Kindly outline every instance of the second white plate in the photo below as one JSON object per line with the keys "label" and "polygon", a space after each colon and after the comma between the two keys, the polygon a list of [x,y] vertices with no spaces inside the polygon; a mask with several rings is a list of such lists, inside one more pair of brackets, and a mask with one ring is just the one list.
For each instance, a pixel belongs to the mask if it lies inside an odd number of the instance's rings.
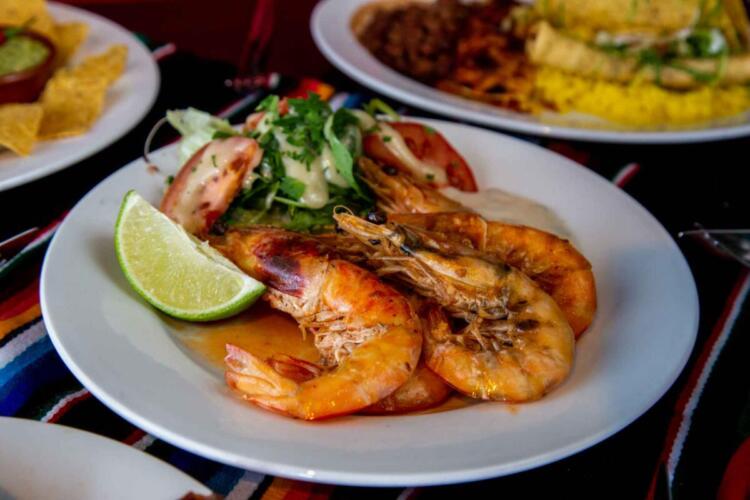
{"label": "second white plate", "polygon": [[50,2],[49,7],[50,12],[57,22],[84,22],[91,28],[87,40],[75,55],[73,63],[89,55],[100,53],[112,44],[125,44],[128,48],[128,61],[124,72],[108,91],[103,112],[91,129],[84,134],[72,138],[38,142],[30,156],[20,157],[6,150],[0,151],[0,191],[12,188],[58,171],[96,153],[124,135],[139,123],[154,103],[160,84],[159,70],[149,51],[134,35],[115,23],[96,14],[71,6]]}
{"label": "second white plate", "polygon": [[199,482],[177,469],[145,453],[111,439],[69,427],[16,418],[0,418],[0,499],[33,499],[52,498],[86,500],[126,500],[130,499],[149,500],[178,499],[191,492],[200,495],[210,495],[211,491]]}
{"label": "second white plate", "polygon": [[[578,343],[574,369],[568,381],[540,401],[511,408],[499,403],[485,403],[442,413],[381,417],[350,416],[312,424],[293,420],[251,406],[231,394],[217,374],[197,364],[176,344],[170,325],[131,290],[118,265],[113,250],[113,230],[122,196],[133,188],[156,205],[163,191],[163,177],[151,174],[141,159],[115,172],[83,198],[65,220],[49,248],[42,273],[41,302],[47,330],[65,363],[92,393],[124,418],[170,443],[221,462],[271,474],[322,482],[364,485],[421,485],[468,481],[517,472],[554,461],[591,446],[623,428],[648,409],[668,389],[683,368],[694,343],[698,318],[697,294],[689,268],[672,238],[646,210],[622,191],[580,165],[534,145],[493,132],[440,121],[424,121],[446,135],[474,169],[479,186],[501,188],[541,202],[558,213],[593,266],[598,286],[599,308],[595,322]],[[166,176],[178,170],[174,145],[153,154],[152,159]]]}
{"label": "second white plate", "polygon": [[547,112],[542,117],[511,111],[441,91],[400,74],[378,61],[357,41],[350,29],[350,18],[360,6],[374,0],[325,0],[318,3],[311,19],[311,29],[316,44],[329,61],[353,79],[377,92],[417,107],[454,119],[463,120],[516,132],[541,136],[603,142],[642,143],[670,143],[718,140],[750,135],[750,111],[735,117],[720,119],[686,128],[654,125],[654,130],[640,130],[617,125],[589,115]]}

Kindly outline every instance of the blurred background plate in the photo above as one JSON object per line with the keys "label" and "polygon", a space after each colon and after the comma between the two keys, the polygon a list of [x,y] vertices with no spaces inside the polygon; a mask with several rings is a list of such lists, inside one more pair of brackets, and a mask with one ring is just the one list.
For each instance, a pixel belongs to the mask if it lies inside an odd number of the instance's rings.
{"label": "blurred background plate", "polygon": [[374,0],[323,0],[317,6],[311,19],[311,28],[316,45],[334,65],[353,79],[377,92],[411,105],[457,120],[462,120],[532,135],[598,142],[643,143],[680,143],[726,139],[750,135],[750,111],[734,117],[716,120],[690,128],[671,128],[653,123],[655,130],[646,131],[620,126],[593,116],[577,113],[561,114],[550,111],[538,116],[515,112],[464,98],[438,90],[398,73],[380,62],[359,43],[350,28],[351,17],[359,7]]}
{"label": "blurred background plate", "polygon": [[48,9],[57,22],[77,21],[86,23],[90,29],[89,36],[72,60],[73,64],[86,56],[102,52],[111,44],[124,44],[128,46],[128,61],[124,72],[109,90],[102,114],[89,131],[82,135],[66,139],[38,142],[30,156],[19,157],[6,150],[0,151],[0,192],[56,172],[96,153],[124,135],[139,123],[154,103],[159,87],[159,70],[147,48],[131,33],[120,26],[100,16],[75,7],[51,2]]}

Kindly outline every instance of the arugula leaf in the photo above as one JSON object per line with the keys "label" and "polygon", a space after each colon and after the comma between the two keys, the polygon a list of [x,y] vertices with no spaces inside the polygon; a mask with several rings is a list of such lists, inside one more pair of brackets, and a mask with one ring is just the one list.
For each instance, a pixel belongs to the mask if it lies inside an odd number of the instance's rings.
{"label": "arugula leaf", "polygon": [[359,120],[356,115],[345,109],[340,109],[333,115],[332,132],[338,138],[351,154],[354,160],[362,154],[362,135],[359,124]]}
{"label": "arugula leaf", "polygon": [[305,184],[299,180],[291,177],[283,177],[279,187],[279,191],[285,194],[294,201],[299,200],[304,193],[306,188]]}
{"label": "arugula leaf", "polygon": [[[358,128],[356,118],[348,111],[341,109],[329,117],[324,128],[324,135],[330,146],[334,161],[335,166],[338,172],[357,193],[364,198],[368,197],[362,188],[358,183],[354,175],[354,158],[360,154],[359,148],[361,148],[361,133]],[[347,141],[351,149],[333,132],[335,128],[341,130],[342,136],[347,137]],[[344,129],[351,132],[343,133]],[[338,126],[335,125],[338,120]]]}
{"label": "arugula leaf", "polygon": [[179,148],[179,159],[180,163],[184,163],[198,150],[213,139],[215,134],[220,132],[229,136],[240,135],[232,127],[228,121],[215,117],[205,112],[192,108],[188,108],[184,110],[171,110],[167,112],[167,121],[181,134],[182,138]]}

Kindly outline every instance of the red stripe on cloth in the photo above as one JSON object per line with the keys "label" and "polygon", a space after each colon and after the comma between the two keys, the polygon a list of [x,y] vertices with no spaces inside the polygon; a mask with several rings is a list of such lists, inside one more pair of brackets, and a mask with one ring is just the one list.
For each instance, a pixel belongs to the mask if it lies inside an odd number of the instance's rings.
{"label": "red stripe on cloth", "polygon": [[[695,389],[715,344],[723,332],[732,311],[738,299],[750,276],[750,271],[743,271],[732,290],[721,314],[693,367],[686,383],[681,392],[676,404],[675,410],[667,431],[667,436],[656,467],[653,474],[647,497],[648,500],[653,500],[655,497],[659,474],[662,468],[667,462],[674,445],[678,432],[685,416],[685,409]],[[672,484],[667,484],[670,489]]]}
{"label": "red stripe on cloth", "polygon": [[630,163],[621,169],[615,177],[613,181],[618,187],[623,188],[627,185],[640,170],[640,165],[636,163]]}
{"label": "red stripe on cloth", "polygon": [[70,399],[66,404],[61,407],[52,415],[48,417],[45,421],[48,423],[54,423],[58,421],[73,407],[80,402],[92,397],[92,395],[89,391],[85,391],[85,392],[75,397]]}
{"label": "red stripe on cloth", "polygon": [[12,317],[20,314],[27,310],[31,307],[39,303],[39,277],[32,281],[17,293],[11,296],[0,304],[0,321],[6,320]]}
{"label": "red stripe on cloth", "polygon": [[725,470],[717,495],[717,500],[747,500],[750,496],[750,438],[747,438],[738,448],[730,460]]}
{"label": "red stripe on cloth", "polygon": [[38,234],[32,242],[32,243],[37,241],[43,238],[50,232],[56,230],[63,221],[68,214],[70,210],[66,210],[63,212],[44,227],[40,230]]}
{"label": "red stripe on cloth", "polygon": [[135,443],[141,439],[145,436],[145,432],[139,429],[135,429],[124,439],[122,441],[124,444],[131,445]]}

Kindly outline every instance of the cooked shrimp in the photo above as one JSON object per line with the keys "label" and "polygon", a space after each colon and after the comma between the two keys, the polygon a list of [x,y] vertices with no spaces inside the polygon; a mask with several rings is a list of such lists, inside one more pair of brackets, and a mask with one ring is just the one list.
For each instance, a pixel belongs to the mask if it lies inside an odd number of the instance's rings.
{"label": "cooked shrimp", "polygon": [[584,332],[592,322],[597,306],[595,281],[590,263],[569,242],[547,232],[528,227],[489,221],[474,213],[395,214],[389,215],[390,220],[415,229],[420,228],[445,236],[443,244],[466,245],[497,261],[506,263],[522,271],[552,297],[564,313],[576,336]]}
{"label": "cooked shrimp", "polygon": [[387,414],[406,413],[428,409],[438,405],[446,400],[451,393],[451,389],[439,376],[420,361],[411,377],[393,393],[375,404],[364,409],[360,413],[376,415]]}
{"label": "cooked shrimp", "polygon": [[392,223],[375,225],[348,213],[334,214],[339,227],[356,238],[369,249],[366,261],[382,276],[387,276],[405,284],[422,296],[432,299],[454,317],[464,319],[468,324],[458,335],[446,336],[439,322],[431,321],[424,327],[425,342],[431,341],[431,349],[425,351],[426,364],[451,385],[463,393],[477,398],[516,401],[525,401],[539,398],[563,380],[571,369],[574,349],[574,335],[565,317],[553,299],[525,275],[508,265],[494,263],[473,255],[445,255],[436,251],[424,233],[418,234]]}
{"label": "cooked shrimp", "polygon": [[494,259],[514,266],[529,276],[554,298],[563,311],[577,336],[587,329],[593,320],[597,306],[596,290],[594,276],[589,262],[570,242],[544,231],[528,227],[486,220],[427,185],[417,183],[409,176],[397,171],[383,168],[364,158],[359,164],[364,178],[377,195],[379,207],[389,213],[388,219],[414,228],[418,227],[442,234],[460,245],[467,245]]}
{"label": "cooked shrimp", "polygon": [[179,223],[189,232],[199,235],[204,235],[210,230],[214,223],[227,209],[242,187],[245,180],[261,160],[262,151],[257,142],[249,138],[240,136],[213,140],[195,153],[184,165],[167,190],[162,200],[160,208],[167,216]]}
{"label": "cooked shrimp", "polygon": [[[407,381],[392,393],[378,402],[358,412],[362,414],[380,415],[412,412],[432,408],[446,400],[452,389],[436,374],[431,370],[420,360],[416,368]],[[313,363],[286,355],[276,355],[266,361],[277,372],[297,382],[304,382],[319,376],[324,372],[325,368]],[[235,356],[244,356],[245,352],[231,345],[226,348]]]}
{"label": "cooked shrimp", "polygon": [[422,338],[419,324],[407,299],[369,272],[349,262],[329,257],[324,248],[313,240],[298,234],[274,228],[255,228],[241,231],[233,230],[212,240],[213,245],[248,274],[266,283],[269,288],[266,297],[272,307],[288,313],[297,319],[303,332],[311,333],[321,356],[320,372],[307,365],[276,359],[264,361],[234,346],[227,346],[225,382],[255,404],[297,418],[311,420],[352,413],[371,405],[389,395],[408,380],[419,361]]}
{"label": "cooked shrimp", "polygon": [[[431,308],[423,318],[426,325],[424,344],[424,355],[428,366],[461,393],[478,399],[495,400],[520,403],[539,399],[565,380],[571,368],[574,355],[574,338],[567,324],[561,327],[565,320],[545,294],[529,280],[521,280],[515,285],[518,296],[537,304],[535,318],[549,314],[547,322],[529,318],[518,321],[500,320],[480,320],[471,324],[459,332],[453,332],[443,312],[437,307]],[[518,314],[524,316],[528,306],[524,306]]]}

